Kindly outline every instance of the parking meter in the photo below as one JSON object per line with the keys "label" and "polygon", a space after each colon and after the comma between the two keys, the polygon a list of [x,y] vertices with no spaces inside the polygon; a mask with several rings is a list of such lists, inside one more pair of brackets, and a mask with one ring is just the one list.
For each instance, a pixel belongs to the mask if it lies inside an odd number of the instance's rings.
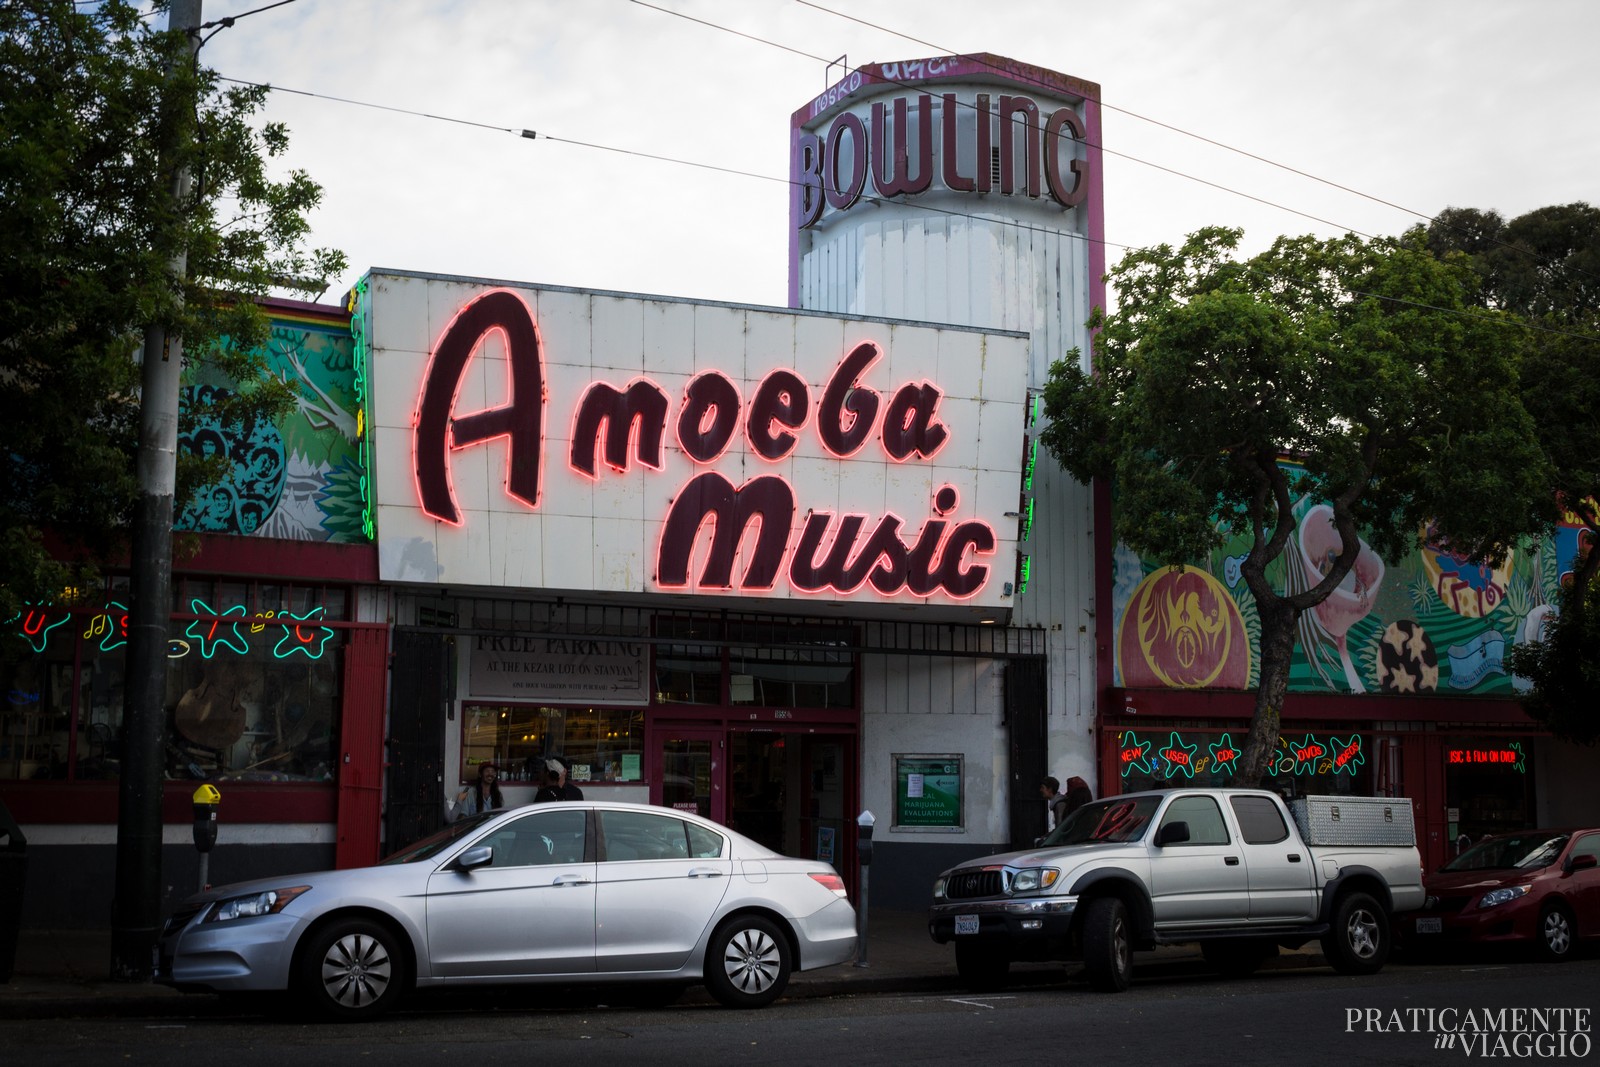
{"label": "parking meter", "polygon": [[203,854],[209,852],[215,844],[217,833],[217,810],[220,803],[220,791],[214,786],[208,783],[200,786],[193,795],[193,836],[196,849]]}
{"label": "parking meter", "polygon": [[859,895],[857,910],[857,956],[855,967],[868,967],[867,952],[868,871],[872,855],[872,835],[876,817],[868,810],[863,810],[857,819],[858,831]]}
{"label": "parking meter", "polygon": [[193,823],[193,837],[196,849],[199,853],[199,887],[202,892],[208,887],[208,854],[215,844],[217,835],[217,811],[220,804],[220,791],[213,785],[206,783],[197,788],[192,797]]}

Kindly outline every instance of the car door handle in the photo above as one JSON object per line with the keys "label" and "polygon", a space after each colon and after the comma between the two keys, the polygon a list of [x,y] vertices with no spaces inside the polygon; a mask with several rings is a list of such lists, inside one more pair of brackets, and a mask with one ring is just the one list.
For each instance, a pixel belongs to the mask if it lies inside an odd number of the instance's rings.
{"label": "car door handle", "polygon": [[1301,856],[1298,854],[1288,854],[1287,858],[1288,862],[1295,863],[1301,862]]}
{"label": "car door handle", "polygon": [[1224,859],[1226,865],[1231,866],[1238,866],[1241,860],[1235,856],[1226,856]]}
{"label": "car door handle", "polygon": [[551,884],[556,886],[571,885],[584,885],[591,884],[591,880],[581,875],[562,875],[554,878]]}
{"label": "car door handle", "polygon": [[701,877],[718,877],[722,876],[724,872],[720,869],[714,868],[693,868],[688,873],[688,877],[692,878]]}

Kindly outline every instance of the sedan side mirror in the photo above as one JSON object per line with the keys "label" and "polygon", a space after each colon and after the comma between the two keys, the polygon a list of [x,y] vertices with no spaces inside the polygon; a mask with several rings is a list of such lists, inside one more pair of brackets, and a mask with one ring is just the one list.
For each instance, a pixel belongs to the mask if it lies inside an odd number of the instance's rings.
{"label": "sedan side mirror", "polygon": [[453,865],[453,869],[460,871],[469,871],[492,864],[494,851],[491,846],[479,845],[470,848],[463,852],[456,860]]}
{"label": "sedan side mirror", "polygon": [[1179,820],[1162,825],[1158,831],[1154,843],[1159,847],[1171,844],[1187,842],[1190,840],[1190,834],[1189,827],[1186,821]]}
{"label": "sedan side mirror", "polygon": [[1566,871],[1570,872],[1595,868],[1600,861],[1594,854],[1576,854],[1569,857],[1565,866]]}

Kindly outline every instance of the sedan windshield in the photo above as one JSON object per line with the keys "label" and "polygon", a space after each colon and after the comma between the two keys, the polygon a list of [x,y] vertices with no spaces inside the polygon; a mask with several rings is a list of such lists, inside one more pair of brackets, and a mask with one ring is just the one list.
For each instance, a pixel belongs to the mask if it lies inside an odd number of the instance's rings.
{"label": "sedan windshield", "polygon": [[1113,798],[1086,805],[1073,813],[1040,843],[1045,847],[1086,843],[1124,843],[1139,839],[1147,829],[1160,801],[1160,797],[1145,796],[1130,799]]}
{"label": "sedan windshield", "polygon": [[502,813],[497,811],[490,811],[464,818],[431,835],[411,844],[398,852],[380,861],[380,865],[403,864],[426,860],[446,850],[465,837],[473,833],[489,820]]}
{"label": "sedan windshield", "polygon": [[1537,869],[1553,863],[1563,850],[1570,836],[1565,834],[1534,833],[1508,835],[1486,839],[1469,849],[1441,869],[1448,871],[1504,869]]}

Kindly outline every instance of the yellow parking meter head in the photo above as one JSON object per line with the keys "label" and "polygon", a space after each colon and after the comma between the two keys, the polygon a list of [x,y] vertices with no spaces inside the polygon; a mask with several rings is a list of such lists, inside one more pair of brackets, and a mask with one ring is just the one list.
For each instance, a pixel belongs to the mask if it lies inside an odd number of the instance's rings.
{"label": "yellow parking meter head", "polygon": [[213,785],[206,783],[197,788],[192,797],[192,802],[196,805],[216,806],[220,804],[220,791]]}

